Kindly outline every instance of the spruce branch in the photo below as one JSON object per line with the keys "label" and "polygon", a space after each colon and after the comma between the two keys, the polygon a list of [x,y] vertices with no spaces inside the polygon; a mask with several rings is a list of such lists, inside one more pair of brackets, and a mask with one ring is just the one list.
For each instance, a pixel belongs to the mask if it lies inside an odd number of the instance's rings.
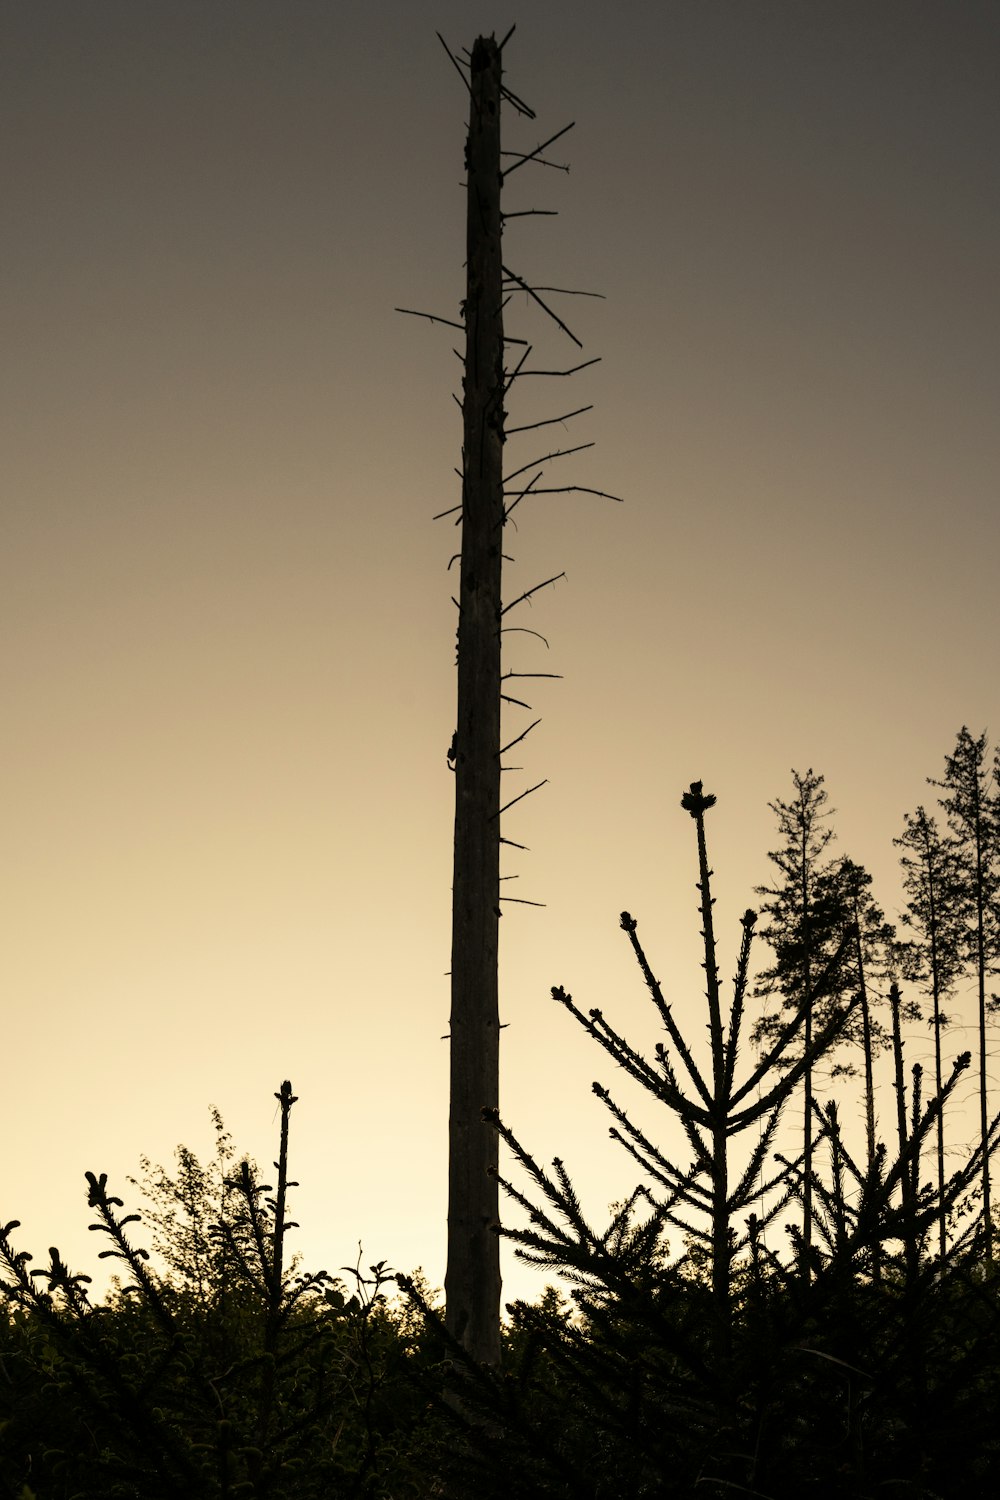
{"label": "spruce branch", "polygon": [[621,912],[620,925],[629,938],[652,998],[676,1051],[683,1061],[689,1076],[707,1109],[711,1107],[712,1095],[673,1017],[671,1009],[664,1000],[660,985],[653,974],[637,935],[637,922],[628,912]]}
{"label": "spruce branch", "polygon": [[172,1336],[175,1331],[175,1323],[148,1268],[149,1253],[146,1249],[132,1245],[125,1233],[127,1224],[141,1222],[141,1215],[137,1213],[120,1216],[115,1215],[115,1209],[124,1206],[121,1198],[107,1192],[107,1174],[103,1173],[98,1176],[88,1170],[85,1174],[88,1185],[88,1206],[98,1212],[98,1221],[88,1226],[91,1231],[104,1232],[112,1241],[112,1248],[99,1253],[99,1258],[115,1258],[126,1264],[135,1280],[135,1285],[125,1290],[140,1293],[162,1328]]}
{"label": "spruce branch", "polygon": [[[594,1007],[586,1016],[575,1005],[571,994],[558,986],[552,988],[552,997],[566,1008],[584,1028],[624,1070],[656,1096],[663,1098],[670,1096],[670,1086],[609,1024],[600,1010]],[[693,1103],[684,1100],[690,1118],[707,1128],[710,1122],[708,1114]]]}
{"label": "spruce branch", "polygon": [[[784,1065],[785,1054],[803,1026],[808,1012],[818,1000],[835,992],[835,981],[841,962],[852,940],[851,931],[846,931],[812,987],[805,992],[788,1021],[780,1025],[775,1038],[745,1082],[733,1095],[730,1102],[734,1106],[747,1096],[775,1067]],[[830,1019],[814,1040],[808,1055],[809,1063],[813,1062],[828,1049],[845,1027],[849,1018],[859,1003],[859,996],[855,996],[846,1007],[835,1008]],[[789,1066],[797,1078],[805,1072],[804,1055]]]}
{"label": "spruce branch", "polygon": [[749,977],[749,963],[754,930],[757,920],[757,913],[748,908],[741,919],[742,933],[741,945],[733,987],[733,1002],[730,1015],[729,1033],[725,1049],[724,1087],[727,1098],[732,1094],[746,991]]}

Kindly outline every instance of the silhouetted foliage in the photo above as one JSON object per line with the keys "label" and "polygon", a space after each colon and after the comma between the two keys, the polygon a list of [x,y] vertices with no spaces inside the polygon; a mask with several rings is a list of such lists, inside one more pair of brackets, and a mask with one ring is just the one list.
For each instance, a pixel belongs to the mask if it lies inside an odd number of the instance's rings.
{"label": "silhouetted foliage", "polygon": [[[747,912],[729,1015],[721,1007],[703,817],[714,802],[696,782],[682,801],[697,823],[699,884],[708,1008],[708,1055],[682,1033],[654,978],[628,913],[622,917],[665,1034],[650,1062],[597,1011],[583,1012],[561,988],[552,994],[685,1133],[693,1155],[686,1169],[598,1083],[594,1090],[616,1120],[612,1130],[644,1178],[601,1230],[586,1216],[563,1159],[544,1169],[499,1118],[494,1121],[529,1183],[500,1182],[527,1222],[502,1228],[521,1258],[557,1271],[573,1288],[569,1305],[551,1296],[538,1307],[512,1306],[508,1365],[501,1379],[479,1370],[469,1384],[483,1405],[479,1425],[470,1426],[465,1483],[492,1494],[607,1497],[747,1493],[770,1497],[985,1494],[1000,1477],[1000,1443],[990,1412],[1000,1392],[997,1289],[992,1264],[977,1256],[971,1205],[983,1159],[998,1147],[999,1121],[943,1186],[921,1181],[921,1157],[970,1058],[965,1053],[928,1098],[919,1063],[907,1084],[901,1023],[906,1002],[894,983],[888,994],[897,1105],[893,1148],[878,1140],[858,1162],[848,1147],[836,1102],[811,1098],[810,1156],[771,1155],[780,1107],[845,1035],[873,967],[890,972],[892,929],[870,898],[865,872],[845,861],[816,866],[809,875],[815,896],[794,907],[795,868],[789,859],[788,886],[771,893],[776,959],[764,983],[783,1003],[761,1037],[768,1049],[741,1087],[734,1080],[755,914]],[[760,1141],[726,1191],[731,1145],[752,1112]],[[950,1230],[945,1256],[928,1256],[928,1237],[942,1208]],[[796,820],[799,853],[815,861],[826,845]],[[784,1257],[767,1242],[784,1215],[792,1248]],[[808,1048],[804,1042],[808,1010],[824,1002]],[[673,1254],[665,1234],[679,1229],[685,1248]],[[808,1216],[808,1227],[786,1211],[794,1199]],[[754,1205],[741,1230],[732,1219]]]}
{"label": "silhouetted foliage", "polygon": [[844,989],[859,996],[860,1032],[864,1071],[864,1091],[867,1158],[870,1167],[876,1151],[876,1122],[874,1064],[876,1054],[889,1046],[889,1036],[875,1009],[887,998],[886,985],[896,967],[897,949],[895,929],[875,901],[871,891],[872,877],[863,867],[844,856],[838,865],[837,874],[851,936],[845,957]]}
{"label": "silhouetted foliage", "polygon": [[[843,859],[815,864],[816,902],[794,909],[777,885],[771,895],[772,961],[763,978],[771,1017],[756,1054],[740,1052],[752,1023],[754,911],[743,914],[732,993],[720,983],[705,817],[716,801],[694,782],[681,800],[695,824],[707,1024],[682,1027],[653,972],[633,916],[620,919],[651,999],[660,1035],[649,1056],[559,986],[552,995],[618,1067],[618,1085],[593,1085],[638,1180],[598,1223],[583,1207],[564,1157],[543,1167],[493,1111],[488,1117],[520,1169],[499,1182],[523,1218],[500,1229],[521,1258],[552,1271],[567,1288],[509,1306],[500,1367],[477,1362],[449,1329],[421,1278],[398,1277],[400,1302],[385,1264],[305,1274],[290,1255],[289,1122],[295,1099],[287,1082],[277,1093],[282,1122],[273,1185],[236,1151],[216,1112],[216,1153],[207,1166],[181,1146],[171,1171],[141,1159],[142,1215],[127,1212],[104,1175],[86,1174],[92,1222],[120,1276],[101,1302],[54,1248],[40,1267],[14,1245],[15,1220],[0,1229],[0,1256],[9,1314],[0,1323],[0,1497],[30,1500],[167,1497],[443,1497],[447,1500],[603,1500],[743,1493],[786,1500],[813,1494],[845,1500],[993,1495],[1000,1486],[1000,1283],[984,1229],[984,1169],[1000,1141],[996,1114],[949,1176],[942,1171],[942,1120],[972,1056],[942,1062],[943,1002],[961,1004],[963,981],[978,985],[979,951],[968,939],[968,843],[938,832],[922,810],[907,820],[902,846],[909,942],[897,945],[862,868]],[[878,1122],[869,1074],[863,1115],[813,1088],[807,1151],[782,1153],[782,1117],[865,1012],[866,1075],[883,1036],[891,1052],[892,1110]],[[893,964],[934,1005],[935,1080],[907,1061],[904,1023],[913,1016]],[[621,1090],[631,1081],[671,1130],[631,1117]],[[886,990],[887,1026],[874,1013]]]}
{"label": "silhouetted foliage", "polygon": [[308,1275],[286,1260],[286,1238],[295,1226],[287,1214],[288,1121],[294,1097],[287,1082],[277,1095],[283,1120],[274,1191],[247,1158],[234,1163],[229,1139],[217,1114],[217,1160],[205,1169],[187,1148],[179,1148],[177,1176],[143,1161],[160,1271],[136,1238],[142,1218],[109,1191],[106,1176],[87,1173],[89,1206],[109,1247],[100,1253],[120,1264],[123,1276],[102,1304],[90,1301],[87,1277],[72,1274],[54,1249],[45,1268],[30,1270],[31,1255],[14,1249],[10,1222],[0,1236],[10,1314],[0,1325],[5,1382],[0,1383],[4,1443],[1,1493],[50,1497],[299,1497],[421,1494],[422,1488],[409,1453],[419,1449],[424,1404],[409,1375],[422,1346],[412,1313],[387,1301],[393,1279],[384,1264],[348,1269],[352,1289],[323,1271]]}
{"label": "silhouetted foliage", "polygon": [[[802,1011],[802,1049],[811,1049],[814,1028],[842,999],[849,988],[852,910],[840,865],[827,851],[834,838],[823,777],[810,769],[803,775],[793,770],[794,798],[788,802],[778,799],[770,805],[777,817],[782,844],[768,855],[781,876],[775,885],[758,887],[767,921],[763,934],[774,952],[773,963],[758,976],[756,993],[778,1008],[760,1018],[755,1033],[756,1040],[777,1034],[788,1011]],[[814,1061],[809,1061],[804,1071],[802,1104],[804,1178],[802,1237],[807,1249],[811,1239]]]}

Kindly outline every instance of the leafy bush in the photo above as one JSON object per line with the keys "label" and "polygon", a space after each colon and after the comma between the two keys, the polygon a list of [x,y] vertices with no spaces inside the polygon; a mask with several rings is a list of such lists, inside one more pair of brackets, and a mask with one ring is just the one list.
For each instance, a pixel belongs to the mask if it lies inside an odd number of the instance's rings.
{"label": "leafy bush", "polygon": [[44,1270],[30,1270],[30,1255],[12,1246],[13,1221],[0,1234],[9,1314],[0,1325],[4,1379],[0,1385],[0,1419],[3,1423],[2,1493],[56,1500],[72,1497],[275,1497],[413,1495],[423,1493],[415,1462],[427,1424],[424,1401],[411,1378],[412,1368],[431,1359],[410,1308],[389,1301],[392,1279],[383,1262],[352,1273],[353,1289],[323,1271],[307,1275],[285,1260],[287,1233],[295,1227],[287,1213],[288,1124],[294,1097],[287,1082],[278,1094],[282,1118],[276,1189],[262,1182],[252,1161],[233,1163],[230,1143],[217,1117],[217,1161],[207,1169],[180,1147],[176,1177],[144,1161],[148,1216],[163,1271],[152,1270],[149,1253],[133,1239],[141,1217],[108,1191],[106,1177],[87,1173],[89,1206],[110,1247],[101,1253],[119,1262],[125,1274],[102,1303],[90,1301],[87,1276],[73,1275],[54,1249]]}

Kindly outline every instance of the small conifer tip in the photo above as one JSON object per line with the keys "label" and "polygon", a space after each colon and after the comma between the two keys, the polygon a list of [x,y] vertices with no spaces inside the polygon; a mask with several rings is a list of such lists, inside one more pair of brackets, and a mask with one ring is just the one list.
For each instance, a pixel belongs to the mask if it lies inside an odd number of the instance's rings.
{"label": "small conifer tip", "polygon": [[690,784],[690,790],[682,795],[681,802],[682,808],[686,810],[696,819],[701,816],[716,803],[716,795],[703,793],[703,782],[695,781]]}

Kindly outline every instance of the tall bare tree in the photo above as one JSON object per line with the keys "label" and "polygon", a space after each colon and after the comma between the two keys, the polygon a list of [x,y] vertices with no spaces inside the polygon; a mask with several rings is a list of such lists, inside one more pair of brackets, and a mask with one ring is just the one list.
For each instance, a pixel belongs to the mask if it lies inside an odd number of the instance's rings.
{"label": "tall bare tree", "polygon": [[[505,335],[503,309],[513,292],[519,291],[578,347],[580,340],[540,294],[593,296],[565,288],[537,287],[501,261],[503,179],[528,162],[557,165],[541,154],[572,127],[568,124],[530,151],[501,151],[501,107],[504,102],[529,120],[535,113],[502,82],[501,57],[510,33],[501,42],[481,36],[462,60],[441,41],[468,89],[466,283],[461,325],[432,313],[415,314],[464,332],[462,502],[437,518],[457,513],[462,530],[458,608],[458,683],[456,727],[447,758],[456,776],[451,984],[448,1253],[445,1284],[448,1329],[474,1361],[495,1365],[500,1356],[500,1287],[496,1134],[483,1124],[483,1113],[497,1111],[499,1065],[498,944],[501,902],[500,877],[501,845],[514,843],[501,835],[501,814],[545,783],[539,782],[501,804],[500,789],[503,752],[522,742],[539,719],[501,744],[503,703],[523,711],[531,706],[512,693],[509,679],[558,676],[554,673],[505,670],[501,664],[501,643],[509,612],[564,575],[544,579],[504,605],[501,594],[504,528],[512,510],[528,496],[574,491],[619,499],[581,485],[541,486],[545,466],[593,445],[587,442],[548,453],[503,472],[505,438],[567,421],[592,409],[588,406],[505,430],[505,400],[516,383],[529,376],[565,377],[598,362],[591,358],[569,369],[529,367],[530,342]],[[512,369],[504,365],[507,346],[521,346]],[[544,210],[520,210],[518,217]]]}
{"label": "tall bare tree", "polygon": [[501,574],[504,509],[503,487],[504,397],[500,171],[501,68],[496,40],[479,37],[472,50],[467,165],[467,280],[464,316],[466,342],[463,411],[462,540],[459,606],[457,727],[452,751],[456,780],[451,974],[448,1252],[445,1288],[448,1328],[474,1358],[487,1363],[499,1362],[500,1265],[498,1236],[497,1137],[482,1121],[483,1108],[497,1108],[499,1085],[498,963],[500,856]]}

